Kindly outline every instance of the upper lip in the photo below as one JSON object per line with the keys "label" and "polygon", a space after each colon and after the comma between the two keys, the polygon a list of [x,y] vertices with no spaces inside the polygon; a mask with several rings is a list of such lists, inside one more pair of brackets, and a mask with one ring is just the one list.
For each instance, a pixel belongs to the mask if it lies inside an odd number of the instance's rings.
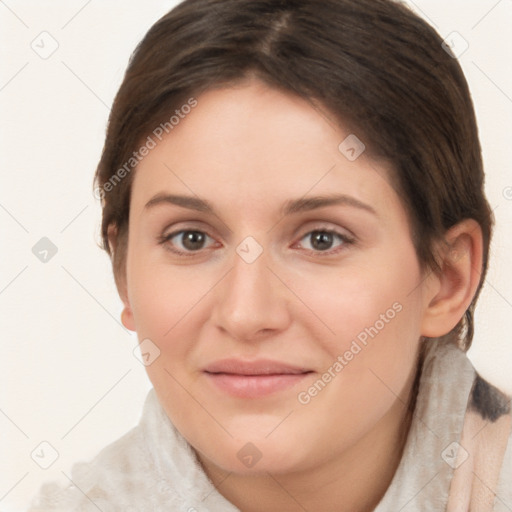
{"label": "upper lip", "polygon": [[208,373],[221,373],[243,375],[264,375],[287,374],[298,374],[310,372],[312,370],[299,366],[293,365],[278,361],[267,359],[260,359],[252,361],[241,360],[241,359],[230,358],[216,361],[205,367],[204,371]]}

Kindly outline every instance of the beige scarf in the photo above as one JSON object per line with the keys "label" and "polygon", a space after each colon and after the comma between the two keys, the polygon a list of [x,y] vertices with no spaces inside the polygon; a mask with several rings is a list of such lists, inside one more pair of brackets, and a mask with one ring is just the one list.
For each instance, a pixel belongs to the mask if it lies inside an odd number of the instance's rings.
{"label": "beige scarf", "polygon": [[[471,392],[471,397],[465,417],[459,449],[454,463],[455,469],[451,484],[447,512],[490,512],[495,510],[495,504],[501,508],[506,495],[500,496],[501,492],[498,488],[501,472],[509,472],[508,467],[503,467],[504,463],[510,467],[510,454],[505,462],[504,458],[511,433],[512,419],[510,412],[510,399],[504,395],[480,377],[476,376]],[[512,492],[512,476],[508,475],[508,492]],[[506,484],[505,473],[501,480]]]}
{"label": "beige scarf", "polygon": [[480,376],[476,371],[466,353],[450,341],[441,339],[426,340],[425,349],[419,384],[419,389],[412,422],[402,458],[390,486],[374,512],[386,512],[397,510],[404,512],[512,512],[512,431],[511,398]]}
{"label": "beige scarf", "polygon": [[[451,343],[439,340],[428,340],[419,376],[419,387],[412,420],[401,460],[390,486],[373,512],[512,512],[512,454],[510,398],[478,375],[465,352]],[[90,462],[75,464],[72,473],[72,484],[64,488],[56,484],[46,484],[28,512],[118,512],[192,511],[197,512],[239,512],[237,508],[220,495],[197,462],[193,450],[169,420],[157,399],[155,392],[150,390],[139,425],[107,447]]]}

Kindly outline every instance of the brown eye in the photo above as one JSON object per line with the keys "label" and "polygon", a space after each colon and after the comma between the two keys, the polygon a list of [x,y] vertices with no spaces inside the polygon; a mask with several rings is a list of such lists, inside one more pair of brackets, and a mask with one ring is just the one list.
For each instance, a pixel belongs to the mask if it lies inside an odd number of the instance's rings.
{"label": "brown eye", "polygon": [[[196,230],[181,230],[161,237],[160,243],[165,244],[172,251],[180,254],[193,252],[197,252],[203,249],[207,239],[212,239],[206,233]],[[175,243],[172,239],[176,239]],[[177,246],[178,246],[174,248],[171,246]]]}
{"label": "brown eye", "polygon": [[333,230],[328,230],[322,229],[320,230],[314,230],[307,233],[301,240],[309,240],[310,248],[306,247],[308,250],[320,253],[323,252],[329,253],[339,252],[337,248],[332,249],[337,239],[341,241],[337,246],[342,248],[355,242],[353,239],[343,234]]}
{"label": "brown eye", "polygon": [[332,233],[323,232],[319,231],[315,231],[311,233],[311,245],[316,249],[321,251],[330,249],[333,243],[334,237]]}
{"label": "brown eye", "polygon": [[184,231],[181,240],[184,247],[188,250],[194,251],[203,248],[206,237],[204,233],[197,231]]}

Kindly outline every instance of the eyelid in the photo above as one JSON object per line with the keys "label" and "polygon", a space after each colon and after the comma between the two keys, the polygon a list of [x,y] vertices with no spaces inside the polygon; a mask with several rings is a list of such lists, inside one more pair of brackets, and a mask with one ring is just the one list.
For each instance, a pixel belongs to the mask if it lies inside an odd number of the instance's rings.
{"label": "eyelid", "polygon": [[356,238],[352,231],[345,227],[340,226],[331,222],[325,221],[313,221],[315,220],[304,223],[306,227],[302,226],[298,233],[303,233],[302,237],[309,233],[313,231],[323,231],[335,233],[346,237],[351,239]]}

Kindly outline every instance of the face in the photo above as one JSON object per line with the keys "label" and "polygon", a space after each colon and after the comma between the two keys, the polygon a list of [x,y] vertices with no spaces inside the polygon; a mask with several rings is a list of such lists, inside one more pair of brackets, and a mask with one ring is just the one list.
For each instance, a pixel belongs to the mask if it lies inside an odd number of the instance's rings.
{"label": "face", "polygon": [[[390,419],[401,392],[411,384],[426,303],[424,284],[410,234],[407,215],[388,177],[388,169],[369,160],[364,152],[354,160],[360,147],[350,140],[338,148],[351,132],[336,126],[312,104],[285,94],[254,80],[236,87],[208,91],[197,98],[197,105],[141,160],[134,177],[130,210],[126,284],[127,325],[149,349],[147,372],[170,419],[202,458],[225,470],[237,472],[261,471],[284,472],[313,466],[341,454]],[[252,470],[248,456],[259,459]]]}

